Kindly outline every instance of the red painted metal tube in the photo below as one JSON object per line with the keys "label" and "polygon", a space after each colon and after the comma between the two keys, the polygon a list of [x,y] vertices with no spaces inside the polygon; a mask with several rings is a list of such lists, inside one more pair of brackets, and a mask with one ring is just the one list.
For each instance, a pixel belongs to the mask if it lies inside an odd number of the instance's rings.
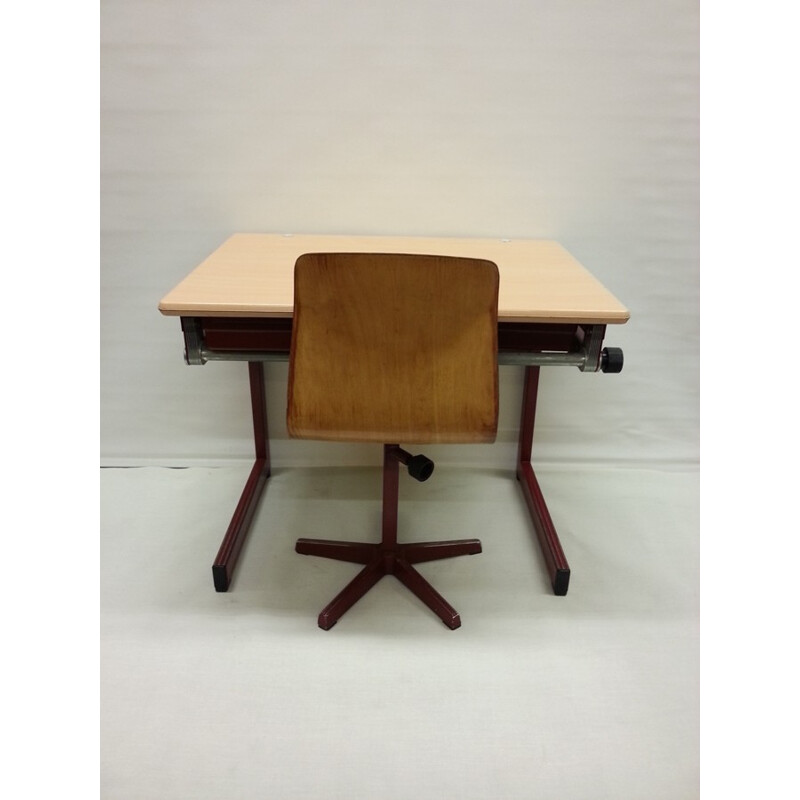
{"label": "red painted metal tube", "polygon": [[212,572],[215,590],[219,592],[227,591],[231,582],[234,569],[265,485],[270,475],[270,463],[266,399],[263,362],[248,362],[255,451],[256,458],[213,565]]}
{"label": "red painted metal tube", "polygon": [[566,595],[569,585],[570,569],[565,555],[531,463],[532,447],[540,367],[534,366],[525,368],[525,372],[520,429],[517,469],[517,474],[551,581],[554,593],[561,596]]}

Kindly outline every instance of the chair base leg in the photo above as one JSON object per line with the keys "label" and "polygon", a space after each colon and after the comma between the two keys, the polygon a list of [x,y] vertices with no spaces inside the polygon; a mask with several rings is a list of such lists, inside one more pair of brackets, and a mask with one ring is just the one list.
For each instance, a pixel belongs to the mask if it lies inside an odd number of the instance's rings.
{"label": "chair base leg", "polygon": [[363,568],[321,612],[318,619],[319,627],[327,631],[362,597],[385,575],[393,575],[424,603],[452,630],[461,626],[460,615],[412,565],[418,563],[463,555],[479,554],[482,550],[480,541],[475,539],[387,545],[383,543],[376,544],[304,538],[298,540],[295,548],[298,553],[354,563],[365,564]]}

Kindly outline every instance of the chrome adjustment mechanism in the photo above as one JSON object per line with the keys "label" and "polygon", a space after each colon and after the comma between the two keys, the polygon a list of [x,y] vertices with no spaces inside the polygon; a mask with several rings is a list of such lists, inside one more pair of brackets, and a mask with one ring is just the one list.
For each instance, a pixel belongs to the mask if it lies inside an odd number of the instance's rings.
{"label": "chrome adjustment mechanism", "polygon": [[[582,348],[575,352],[536,352],[503,350],[498,353],[498,364],[517,366],[575,366],[583,372],[620,373],[623,365],[623,354],[620,348],[609,347],[601,349],[605,330],[604,325],[587,325],[583,330]],[[285,362],[289,360],[288,352],[278,351],[240,351],[230,350],[220,351],[207,348],[204,343],[202,326],[198,318],[187,317],[182,319],[185,345],[184,361],[189,365],[203,365],[210,361]]]}
{"label": "chrome adjustment mechanism", "polygon": [[181,320],[184,337],[185,350],[184,351],[184,360],[187,365],[204,365],[208,359],[205,356],[203,345],[203,340],[202,327],[198,318],[191,317],[183,317]]}

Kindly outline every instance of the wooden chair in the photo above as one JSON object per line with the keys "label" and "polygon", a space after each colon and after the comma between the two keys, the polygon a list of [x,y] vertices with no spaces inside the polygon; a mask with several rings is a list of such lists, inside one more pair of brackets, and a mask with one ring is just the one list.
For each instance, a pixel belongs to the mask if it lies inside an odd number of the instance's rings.
{"label": "wooden chair", "polygon": [[418,481],[429,479],[434,463],[423,455],[411,456],[398,443],[487,443],[495,440],[497,425],[497,301],[499,278],[496,265],[485,260],[421,255],[324,253],[302,255],[295,264],[294,317],[290,357],[287,421],[290,436],[317,440],[384,443],[382,541],[375,543],[300,538],[295,546],[298,553],[363,564],[365,568],[319,613],[319,626],[327,630],[384,575],[393,574],[453,630],[461,625],[459,614],[411,565],[422,562],[482,552],[479,539],[401,544],[397,540],[398,481],[401,462]]}

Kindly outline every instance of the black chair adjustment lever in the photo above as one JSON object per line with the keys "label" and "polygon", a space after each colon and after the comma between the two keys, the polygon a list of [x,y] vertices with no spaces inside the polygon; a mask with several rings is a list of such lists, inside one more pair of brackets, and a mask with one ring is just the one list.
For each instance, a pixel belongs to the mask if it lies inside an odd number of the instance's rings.
{"label": "black chair adjustment lever", "polygon": [[392,454],[403,464],[407,467],[410,476],[421,482],[423,482],[430,478],[434,470],[434,462],[430,459],[422,454],[412,455],[398,446],[392,449]]}

